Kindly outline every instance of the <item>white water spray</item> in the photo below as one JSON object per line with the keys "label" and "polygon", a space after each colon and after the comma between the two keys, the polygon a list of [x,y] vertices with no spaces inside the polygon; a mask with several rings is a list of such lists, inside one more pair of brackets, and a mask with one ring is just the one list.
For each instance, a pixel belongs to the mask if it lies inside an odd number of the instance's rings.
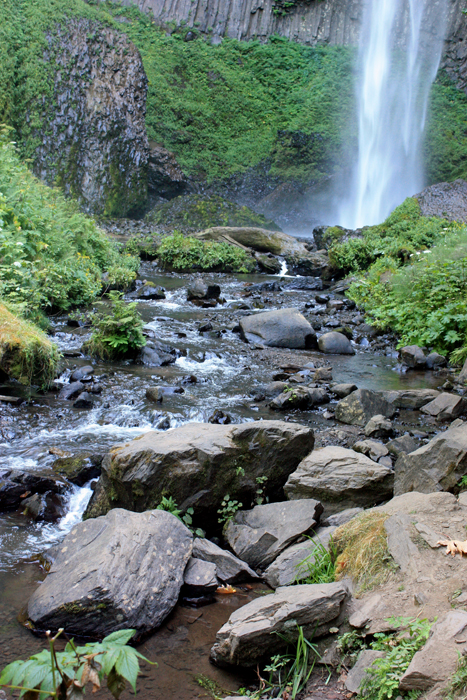
{"label": "white water spray", "polygon": [[446,27],[447,0],[441,0],[435,3],[431,0],[367,0],[360,44],[360,66],[357,94],[358,124],[359,132],[358,158],[347,195],[340,207],[338,219],[342,226],[354,229],[362,226],[381,223],[395,207],[407,197],[417,193],[424,187],[422,156],[422,146],[430,89],[439,67]]}

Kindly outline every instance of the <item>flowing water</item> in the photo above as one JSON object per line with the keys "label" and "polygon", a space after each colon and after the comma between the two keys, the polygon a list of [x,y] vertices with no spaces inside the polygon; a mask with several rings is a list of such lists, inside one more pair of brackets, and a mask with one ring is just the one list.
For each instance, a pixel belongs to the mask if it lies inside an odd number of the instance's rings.
{"label": "flowing water", "polygon": [[359,54],[359,68],[357,82],[358,138],[358,158],[352,174],[347,196],[342,200],[338,210],[338,224],[351,229],[381,223],[395,207],[407,197],[419,192],[424,186],[422,147],[430,89],[439,67],[446,25],[447,0],[435,3],[431,0],[367,0]]}

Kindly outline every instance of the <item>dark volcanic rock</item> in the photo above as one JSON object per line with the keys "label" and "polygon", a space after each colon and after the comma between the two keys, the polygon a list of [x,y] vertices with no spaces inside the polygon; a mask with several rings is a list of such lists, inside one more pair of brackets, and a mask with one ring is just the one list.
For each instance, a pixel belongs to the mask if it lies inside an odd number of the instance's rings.
{"label": "dark volcanic rock", "polygon": [[148,188],[151,193],[166,199],[171,199],[183,194],[187,190],[188,184],[188,179],[177,162],[174,154],[162,146],[155,144],[151,144],[148,163]]}
{"label": "dark volcanic rock", "polygon": [[167,512],[158,510],[138,514],[116,509],[105,516],[77,524],[65,538],[46,579],[30,598],[28,605],[28,616],[35,628],[40,630],[64,628],[66,633],[92,637],[103,636],[120,629],[134,628],[138,636],[148,632],[160,625],[176,604],[183,581],[183,575],[192,550],[192,534],[179,519]]}
{"label": "dark volcanic rock", "polygon": [[66,511],[66,500],[63,495],[51,492],[47,492],[43,494],[35,494],[21,501],[21,507],[24,508],[24,514],[30,517],[36,521],[55,522],[64,516]]}
{"label": "dark volcanic rock", "polygon": [[58,398],[61,399],[70,400],[75,397],[85,389],[85,385],[80,381],[75,381],[71,383],[66,385],[59,391]]}
{"label": "dark volcanic rock", "polygon": [[16,470],[2,470],[0,473],[0,510],[13,510],[19,507],[22,500],[34,494],[44,494],[48,492],[56,494],[62,494],[66,492],[69,487],[61,478],[57,477],[52,473],[28,472]]}

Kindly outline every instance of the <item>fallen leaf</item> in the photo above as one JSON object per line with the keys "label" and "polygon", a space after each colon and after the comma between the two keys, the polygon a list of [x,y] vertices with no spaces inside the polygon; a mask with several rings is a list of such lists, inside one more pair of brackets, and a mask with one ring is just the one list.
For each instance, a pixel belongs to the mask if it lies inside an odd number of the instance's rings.
{"label": "fallen leaf", "polygon": [[458,550],[455,542],[451,540],[441,540],[436,543],[443,546],[446,546],[446,554],[450,554],[453,556],[457,555]]}
{"label": "fallen leaf", "polygon": [[236,589],[229,584],[225,586],[221,586],[217,588],[216,593],[223,595],[227,595],[232,594],[237,592]]}

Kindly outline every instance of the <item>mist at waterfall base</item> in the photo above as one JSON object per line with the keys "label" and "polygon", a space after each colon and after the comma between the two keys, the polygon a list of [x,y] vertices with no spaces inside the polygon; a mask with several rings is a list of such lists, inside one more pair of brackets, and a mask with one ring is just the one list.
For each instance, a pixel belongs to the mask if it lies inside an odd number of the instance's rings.
{"label": "mist at waterfall base", "polygon": [[341,176],[334,178],[329,190],[312,197],[310,204],[321,223],[352,229],[381,223],[405,198],[421,191],[425,187],[423,160],[423,141],[431,87],[440,65],[447,23],[448,0],[369,0],[365,6],[356,73],[356,115],[358,135],[352,166]]}

